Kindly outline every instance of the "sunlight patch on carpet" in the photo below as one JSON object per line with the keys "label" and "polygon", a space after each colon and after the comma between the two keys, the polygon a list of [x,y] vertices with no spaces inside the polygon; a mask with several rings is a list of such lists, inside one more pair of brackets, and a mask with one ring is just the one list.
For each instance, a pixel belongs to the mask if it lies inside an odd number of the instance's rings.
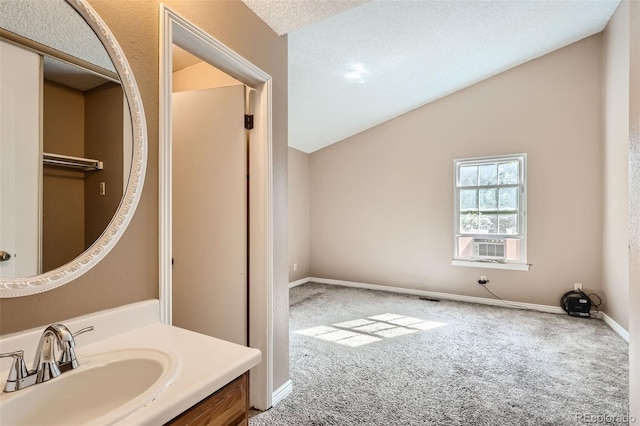
{"label": "sunlight patch on carpet", "polygon": [[397,328],[392,324],[391,324],[380,322],[376,322],[376,323],[354,328],[356,330],[365,332],[370,333],[374,333],[378,331],[383,330],[390,328]]}
{"label": "sunlight patch on carpet", "polygon": [[361,346],[378,341],[383,340],[382,338],[367,335],[359,334],[359,335],[346,339],[342,340],[337,343],[339,343],[346,346],[355,347]]}
{"label": "sunlight patch on carpet", "polygon": [[317,326],[319,327],[314,327],[309,329],[303,330],[297,332],[295,333],[311,336],[316,336],[327,333],[331,332],[336,331],[336,329],[332,327],[324,326]]}
{"label": "sunlight patch on carpet", "polygon": [[379,331],[375,333],[376,335],[381,336],[387,338],[391,338],[414,333],[418,332],[418,330],[414,330],[401,327],[395,327],[393,328]]}
{"label": "sunlight patch on carpet", "polygon": [[320,339],[330,341],[337,341],[351,337],[355,337],[359,334],[344,330],[337,330],[332,332],[314,336]]}
{"label": "sunlight patch on carpet", "polygon": [[387,313],[385,314],[369,317],[365,319],[358,319],[332,324],[332,326],[318,326],[294,332],[297,334],[308,336],[350,347],[356,347],[383,340],[433,329],[447,325],[445,323],[429,321],[422,319],[395,314]]}
{"label": "sunlight patch on carpet", "polygon": [[352,328],[365,325],[372,324],[375,322],[370,320],[364,319],[358,319],[356,320],[348,321],[334,324],[334,326],[345,328]]}

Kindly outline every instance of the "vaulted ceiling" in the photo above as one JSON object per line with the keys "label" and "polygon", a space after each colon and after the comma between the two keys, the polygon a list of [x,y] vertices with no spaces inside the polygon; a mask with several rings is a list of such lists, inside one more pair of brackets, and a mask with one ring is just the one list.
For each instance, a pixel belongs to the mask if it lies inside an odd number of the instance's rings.
{"label": "vaulted ceiling", "polygon": [[370,1],[242,0],[279,35],[287,34],[289,53],[289,145],[309,153],[341,140],[442,97],[603,30],[620,0],[376,0]]}

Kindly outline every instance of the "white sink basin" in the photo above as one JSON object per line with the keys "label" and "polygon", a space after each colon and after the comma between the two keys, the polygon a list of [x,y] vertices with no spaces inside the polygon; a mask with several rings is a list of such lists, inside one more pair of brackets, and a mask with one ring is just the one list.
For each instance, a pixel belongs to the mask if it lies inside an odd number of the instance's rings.
{"label": "white sink basin", "polygon": [[3,426],[24,425],[70,425],[87,424],[106,425],[114,423],[154,400],[157,395],[171,383],[179,367],[179,361],[176,356],[161,351],[149,349],[129,349],[98,354],[79,358],[80,367],[45,383],[37,384],[16,392],[4,393],[0,397],[0,422]]}

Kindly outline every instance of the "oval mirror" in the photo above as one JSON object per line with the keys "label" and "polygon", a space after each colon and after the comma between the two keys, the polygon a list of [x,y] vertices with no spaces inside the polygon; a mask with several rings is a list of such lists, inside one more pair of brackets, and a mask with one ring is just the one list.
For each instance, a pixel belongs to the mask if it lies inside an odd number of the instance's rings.
{"label": "oval mirror", "polygon": [[21,0],[0,0],[0,212],[0,297],[19,297],[47,291],[69,282],[88,271],[110,251],[124,232],[131,219],[140,198],[146,165],[146,124],[139,92],[126,58],[110,30],[85,0],[49,0],[45,2],[25,2]]}

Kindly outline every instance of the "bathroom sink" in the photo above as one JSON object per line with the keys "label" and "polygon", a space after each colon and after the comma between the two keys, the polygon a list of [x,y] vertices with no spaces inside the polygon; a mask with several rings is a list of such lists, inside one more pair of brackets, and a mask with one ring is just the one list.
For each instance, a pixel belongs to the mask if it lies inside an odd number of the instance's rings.
{"label": "bathroom sink", "polygon": [[25,389],[10,393],[3,393],[0,399],[0,425],[67,425],[87,424],[106,425],[116,422],[153,401],[160,392],[170,385],[179,367],[179,360],[175,355],[152,349],[128,349],[119,351],[107,352],[78,358],[80,367],[47,382],[34,385]]}

